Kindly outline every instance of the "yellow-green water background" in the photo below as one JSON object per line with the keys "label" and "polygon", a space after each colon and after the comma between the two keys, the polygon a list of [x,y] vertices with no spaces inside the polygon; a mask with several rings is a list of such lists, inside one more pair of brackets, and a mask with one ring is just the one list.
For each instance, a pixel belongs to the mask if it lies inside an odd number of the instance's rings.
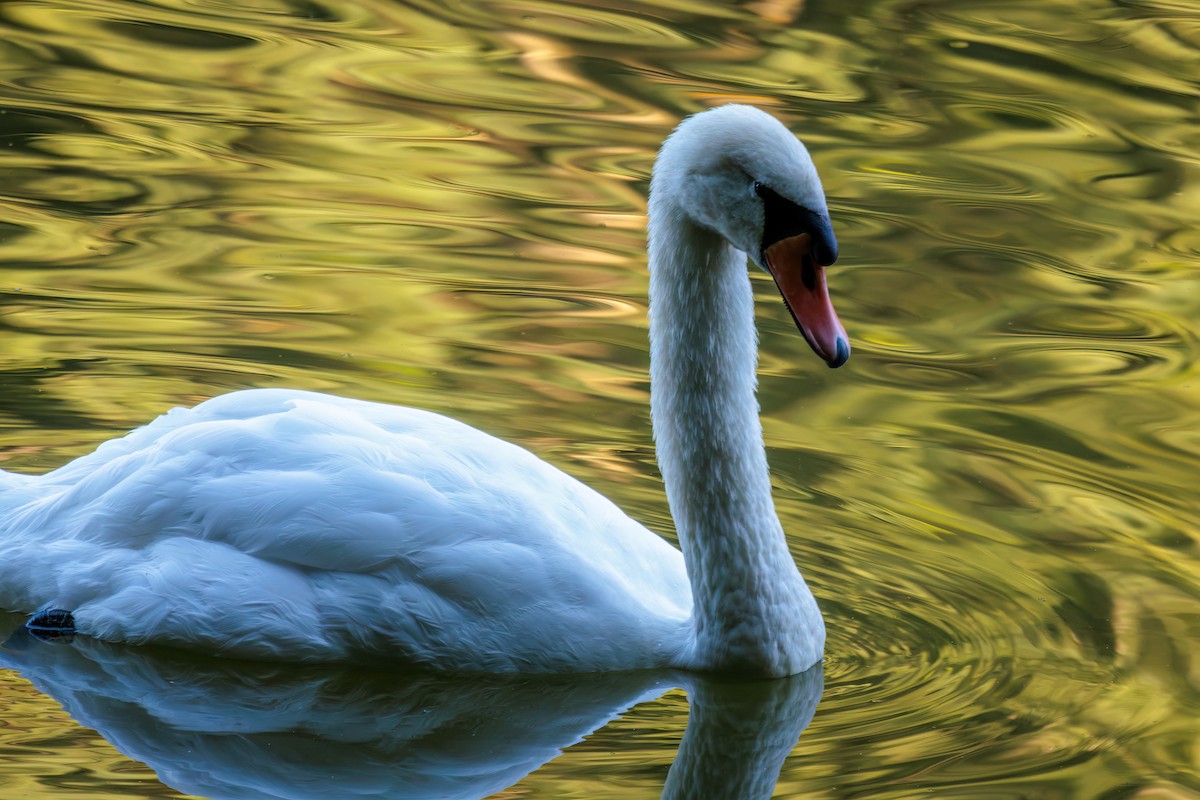
{"label": "yellow-green water background", "polygon": [[[767,281],[758,280],[762,404],[780,515],[830,626],[824,701],[779,778],[780,798],[1200,798],[1200,491],[1200,377],[1196,359],[1200,313],[1200,7],[1190,0],[787,1],[612,0],[598,3],[213,0],[13,2],[0,5],[0,467],[43,472],[170,408],[243,387],[292,386],[440,410],[526,446],[602,491],[656,530],[673,535],[654,462],[646,405],[644,189],[656,145],[681,116],[728,100],[769,108],[808,142],[824,180],[843,255],[829,280],[855,352],[846,368],[828,371],[807,349]],[[0,673],[0,797],[181,797],[12,673]],[[656,798],[688,713],[679,693],[631,712],[504,794],[508,797]]]}

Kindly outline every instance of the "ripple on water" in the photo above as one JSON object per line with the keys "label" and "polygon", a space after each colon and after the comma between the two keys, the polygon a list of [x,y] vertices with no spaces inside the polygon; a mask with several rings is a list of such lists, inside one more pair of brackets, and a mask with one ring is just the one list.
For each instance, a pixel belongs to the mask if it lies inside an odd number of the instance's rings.
{"label": "ripple on water", "polygon": [[489,72],[482,64],[459,58],[431,58],[417,63],[400,65],[387,61],[360,65],[346,71],[347,76],[363,87],[416,101],[445,106],[526,112],[532,109],[549,110],[566,108],[575,111],[598,111],[605,108],[604,100],[588,90],[559,83],[550,85],[520,74],[508,75]]}
{"label": "ripple on water", "polygon": [[[1192,765],[1200,663],[1190,652],[1197,621],[1196,413],[1196,196],[1189,173],[1199,143],[1191,82],[1195,11],[1188,3],[853,2],[834,13],[811,4],[716,5],[647,0],[636,7],[455,2],[167,0],[134,4],[77,1],[68,12],[45,3],[0,3],[4,165],[0,254],[5,261],[4,463],[42,471],[170,405],[245,386],[294,385],[447,410],[562,464],[671,537],[645,416],[644,182],[660,138],[681,114],[734,99],[770,107],[806,138],[824,177],[844,255],[829,280],[856,351],[846,370],[815,371],[768,279],[757,279],[763,334],[763,406],[781,518],[830,622],[826,700],[783,775],[788,796],[1182,796],[1200,785]],[[620,729],[674,744],[687,711],[678,693]],[[37,747],[68,759],[80,730],[41,708],[21,707],[6,722],[46,719]],[[631,792],[656,795],[665,758],[626,772]],[[607,766],[632,752],[617,734],[589,741]],[[554,796],[577,789],[569,770],[528,789]],[[137,794],[114,773],[135,768],[118,761],[104,785]]]}
{"label": "ripple on water", "polygon": [[[1134,662],[1122,573],[1079,568],[1079,554],[1084,547],[1116,547],[1103,536],[1055,543],[1039,550],[1021,536],[991,539],[987,514],[954,515],[956,501],[941,509],[921,509],[927,490],[914,488],[911,507],[894,498],[878,509],[855,501],[858,512],[846,521],[877,513],[889,531],[885,538],[872,529],[842,530],[837,539],[824,539],[818,553],[805,553],[830,626],[825,700],[807,739],[813,749],[799,748],[799,763],[815,770],[830,758],[852,753],[856,768],[850,782],[863,793],[895,791],[897,784],[927,791],[966,782],[975,787],[1029,780],[1043,782],[1053,773],[1070,786],[1093,763],[1123,752],[1154,724],[1155,714],[1132,713],[1143,690],[1135,685],[1114,693],[1122,672]],[[1158,598],[1171,593],[1158,577],[1145,586]],[[1079,727],[1102,725],[1103,737],[1080,737]],[[1037,500],[1030,505],[1041,514],[1054,505]],[[1169,620],[1176,613],[1166,604],[1161,610]],[[1078,486],[1078,475],[1064,483]]]}
{"label": "ripple on water", "polygon": [[[968,552],[948,558],[942,548],[954,551],[964,549],[944,535],[915,537],[909,531],[907,551],[890,555],[886,578],[878,568],[865,585],[857,585],[858,571],[850,567],[856,600],[851,607],[827,600],[823,603],[832,623],[826,670],[826,696],[822,709],[833,728],[825,744],[835,752],[844,748],[866,756],[867,781],[891,782],[903,774],[950,764],[974,752],[985,752],[996,740],[1019,733],[1020,725],[1014,714],[981,714],[980,709],[996,709],[1021,700],[1030,677],[1021,633],[1039,630],[1045,610],[1032,598],[1021,599],[1013,590],[1029,580],[1010,568],[997,577]],[[879,563],[878,543],[846,548],[839,556],[853,563]],[[1005,584],[1005,577],[1015,577],[1015,584]]]}

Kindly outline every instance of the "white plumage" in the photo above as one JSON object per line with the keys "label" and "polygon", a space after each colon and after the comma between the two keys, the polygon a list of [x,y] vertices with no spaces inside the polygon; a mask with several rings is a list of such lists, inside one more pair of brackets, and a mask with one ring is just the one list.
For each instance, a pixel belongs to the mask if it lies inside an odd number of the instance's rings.
{"label": "white plumage", "polygon": [[[833,240],[819,182],[804,147],[772,117],[747,107],[729,106],[691,117],[670,137],[656,163],[650,214],[652,405],[662,470],[686,557],[589,488],[521,448],[434,413],[299,391],[249,389],[175,411],[45,476],[0,473],[0,606],[29,613],[68,610],[78,632],[113,641],[168,644],[242,658],[308,661],[388,660],[451,669],[502,671],[583,671],[675,667],[785,675],[802,670],[821,658],[825,630],[814,600],[792,561],[773,508],[754,391],[757,346],[745,256],[771,263],[780,202],[816,218],[777,237],[803,246],[791,266],[820,272],[816,302],[828,304],[816,251]],[[836,367],[849,348],[797,317],[809,342]],[[793,297],[778,264],[768,263],[794,312],[806,300]]]}

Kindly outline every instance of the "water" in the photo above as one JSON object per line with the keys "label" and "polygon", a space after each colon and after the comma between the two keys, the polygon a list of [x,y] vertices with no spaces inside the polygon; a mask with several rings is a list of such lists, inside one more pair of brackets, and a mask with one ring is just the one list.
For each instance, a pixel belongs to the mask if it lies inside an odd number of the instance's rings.
{"label": "water", "polygon": [[[635,4],[127,1],[0,4],[0,465],[44,472],[175,405],[250,386],[293,386],[441,410],[524,445],[601,490],[637,518],[671,537],[646,415],[644,184],[657,144],[683,114],[732,100],[773,110],[809,143],[824,179],[843,251],[830,286],[856,350],[847,368],[827,371],[807,350],[767,281],[758,282],[763,411],[781,518],[831,628],[820,705],[778,774],[777,798],[1180,798],[1200,796],[1198,554],[1200,235],[1196,234],[1200,9],[1182,0],[933,2],[642,2]],[[230,738],[299,796],[347,797],[336,777],[324,789],[285,769],[321,752],[329,775],[368,773],[345,752],[365,749],[395,779],[403,692],[423,692],[429,708],[453,709],[479,686],[396,684],[343,675],[231,673],[223,666],[80,645],[9,652],[0,680],[0,796],[44,799],[270,795],[261,787],[224,795],[196,774],[232,780],[238,761],[213,750],[235,710],[290,697],[299,719]],[[645,676],[645,683],[554,684],[571,723],[536,717],[511,738],[542,747],[495,797],[658,798],[688,722],[688,699],[677,676]],[[356,680],[392,727],[373,729],[342,694]],[[691,695],[717,711],[759,701],[696,686]],[[136,745],[148,710],[158,750]],[[499,718],[512,710],[503,686],[489,696]],[[195,755],[171,768],[179,733]],[[445,733],[461,768],[473,751]],[[750,747],[733,765],[771,757]]]}

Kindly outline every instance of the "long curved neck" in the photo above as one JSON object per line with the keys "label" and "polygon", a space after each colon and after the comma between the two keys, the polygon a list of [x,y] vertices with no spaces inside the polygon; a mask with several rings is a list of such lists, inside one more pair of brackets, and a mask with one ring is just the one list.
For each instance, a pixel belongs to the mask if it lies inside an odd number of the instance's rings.
{"label": "long curved neck", "polygon": [[685,655],[685,666],[775,675],[789,675],[821,659],[825,632],[814,599],[794,566],[774,508],[756,396],[757,336],[745,254],[689,220],[671,199],[652,194],[650,216],[650,289],[651,409],[659,462],[684,555],[693,594],[694,652]]}

